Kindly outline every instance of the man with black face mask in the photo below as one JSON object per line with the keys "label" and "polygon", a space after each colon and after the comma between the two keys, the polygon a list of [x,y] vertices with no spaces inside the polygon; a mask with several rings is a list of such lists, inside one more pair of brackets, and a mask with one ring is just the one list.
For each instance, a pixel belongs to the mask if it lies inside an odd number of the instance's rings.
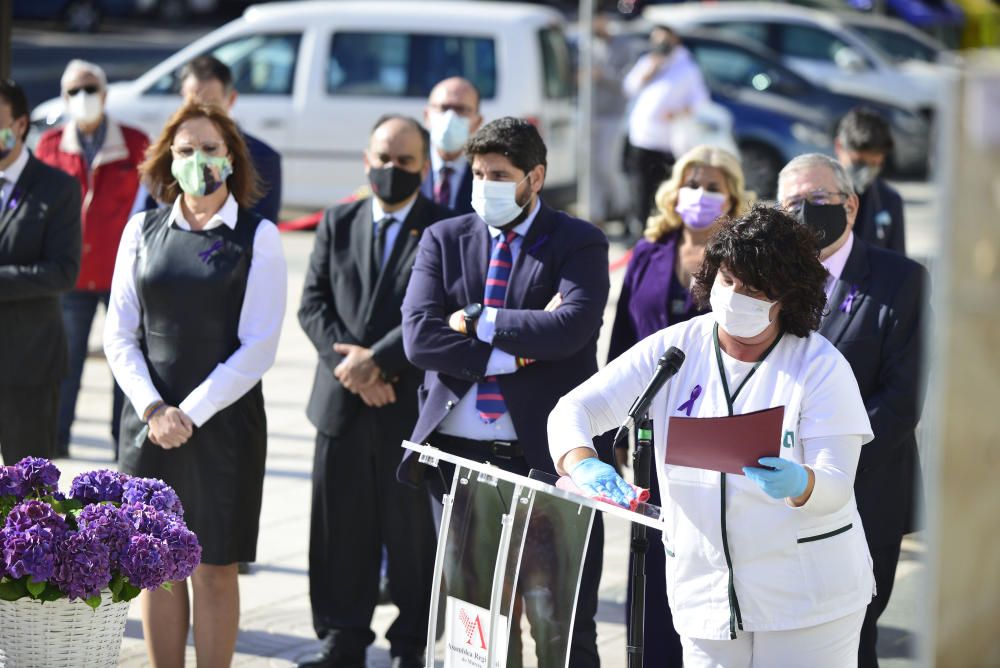
{"label": "man with black face mask", "polygon": [[880,175],[886,160],[893,147],[893,141],[888,123],[877,111],[863,107],[853,109],[841,119],[835,141],[835,152],[838,160],[847,172],[852,182],[853,189],[860,199],[858,215],[854,230],[855,235],[872,245],[905,254],[905,236],[902,197]]}
{"label": "man with black face mask", "polygon": [[852,232],[860,207],[849,175],[837,161],[821,154],[805,154],[790,161],[779,174],[778,194],[781,205],[818,233],[821,262],[829,273],[826,289],[828,304],[819,330],[849,361],[860,389],[875,438],[863,446],[854,483],[856,499],[872,557],[877,593],[869,606],[862,627],[859,654],[859,668],[877,668],[877,620],[889,602],[903,535],[916,529],[914,517],[921,488],[915,429],[921,414],[924,393],[922,361],[923,328],[927,310],[928,275],[924,267],[901,254],[874,247]]}
{"label": "man with black face mask", "polygon": [[417,417],[417,389],[424,374],[407,361],[403,347],[400,308],[422,234],[431,224],[452,214],[421,195],[418,190],[429,169],[429,139],[426,131],[412,118],[388,114],[377,121],[363,158],[372,196],[326,210],[319,224],[298,314],[300,323],[320,355],[306,415],[317,429],[314,459],[310,554],[310,591],[314,628],[323,642],[322,652],[298,665],[319,668],[364,668],[366,648],[375,638],[369,626],[378,598],[381,550],[387,549],[390,594],[400,613],[387,634],[395,668],[422,668],[435,548],[434,525],[426,495],[396,481],[395,472],[402,455],[399,443],[409,436]]}

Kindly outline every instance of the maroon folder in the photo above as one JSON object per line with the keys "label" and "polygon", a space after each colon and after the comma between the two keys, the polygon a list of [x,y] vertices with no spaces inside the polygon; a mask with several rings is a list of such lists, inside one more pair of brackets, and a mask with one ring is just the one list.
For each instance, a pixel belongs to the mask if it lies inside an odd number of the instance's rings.
{"label": "maroon folder", "polygon": [[771,408],[733,416],[709,418],[671,417],[668,422],[666,464],[712,470],[722,472],[743,475],[742,467],[747,466],[759,467],[759,457],[780,457],[781,433],[785,406]]}

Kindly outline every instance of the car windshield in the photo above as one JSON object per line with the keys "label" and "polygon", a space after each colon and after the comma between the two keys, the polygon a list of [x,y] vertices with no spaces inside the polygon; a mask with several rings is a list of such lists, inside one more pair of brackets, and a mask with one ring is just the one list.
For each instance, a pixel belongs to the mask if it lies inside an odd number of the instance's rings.
{"label": "car windshield", "polygon": [[787,93],[804,89],[810,86],[805,80],[777,63],[771,62],[749,51],[726,45],[690,39],[687,44],[704,75],[711,83],[726,84],[744,88],[749,87],[759,91],[771,91]]}
{"label": "car windshield", "polygon": [[852,25],[854,29],[868,39],[872,41],[897,61],[912,59],[928,62],[937,62],[939,50],[903,32],[881,27],[862,25]]}

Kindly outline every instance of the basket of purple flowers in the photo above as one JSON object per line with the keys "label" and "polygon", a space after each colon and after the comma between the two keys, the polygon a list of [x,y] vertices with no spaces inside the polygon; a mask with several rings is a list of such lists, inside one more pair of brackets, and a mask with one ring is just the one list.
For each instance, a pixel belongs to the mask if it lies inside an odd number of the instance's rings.
{"label": "basket of purple flowers", "polygon": [[132,477],[114,471],[100,470],[79,474],[72,482],[68,497],[58,491],[59,470],[48,460],[28,457],[12,466],[0,466],[0,664],[4,668],[91,666],[116,666],[130,601],[144,589],[153,590],[189,577],[200,562],[201,548],[195,535],[184,525],[182,505],[173,489],[160,480]]}

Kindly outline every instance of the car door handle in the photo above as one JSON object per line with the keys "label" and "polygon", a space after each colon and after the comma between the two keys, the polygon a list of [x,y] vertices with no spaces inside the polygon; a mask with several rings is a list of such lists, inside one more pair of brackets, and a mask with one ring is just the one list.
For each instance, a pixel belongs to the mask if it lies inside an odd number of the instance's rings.
{"label": "car door handle", "polygon": [[261,127],[270,129],[273,128],[280,128],[285,126],[285,119],[281,118],[269,118],[261,120]]}

